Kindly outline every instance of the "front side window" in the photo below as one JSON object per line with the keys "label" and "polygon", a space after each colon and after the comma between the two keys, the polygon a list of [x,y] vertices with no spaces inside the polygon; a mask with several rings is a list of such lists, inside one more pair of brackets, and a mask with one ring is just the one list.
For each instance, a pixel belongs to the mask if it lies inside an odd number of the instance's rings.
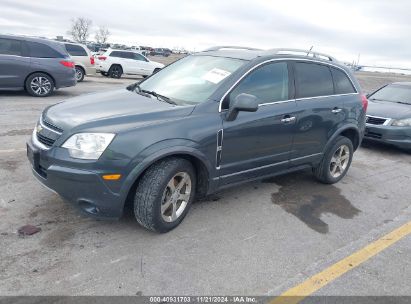
{"label": "front side window", "polygon": [[286,62],[281,62],[277,63],[270,63],[256,69],[246,76],[231,92],[228,97],[228,100],[223,103],[223,109],[228,108],[229,102],[240,94],[244,93],[256,96],[259,99],[260,103],[266,103],[286,100],[289,98],[288,85],[288,68]]}
{"label": "front side window", "polygon": [[185,57],[168,66],[157,73],[148,78],[140,84],[140,89],[148,91],[153,91],[169,98],[178,104],[197,104],[206,101],[216,90],[224,79],[228,77],[247,61],[232,58],[208,56],[196,55]]}
{"label": "front side window", "polygon": [[22,54],[22,46],[21,41],[16,40],[12,39],[8,39],[0,38],[0,54],[7,55],[12,55],[21,56]]}
{"label": "front side window", "polygon": [[147,61],[145,57],[139,54],[135,53],[134,52],[134,57],[133,59],[141,61]]}
{"label": "front side window", "polygon": [[342,71],[338,69],[334,68],[331,68],[331,70],[335,86],[335,94],[344,94],[355,93],[356,91],[347,75]]}
{"label": "front side window", "polygon": [[322,96],[333,95],[334,91],[333,81],[330,70],[327,66],[318,64],[297,62],[295,65],[295,72],[296,94],[296,98],[305,98]]}

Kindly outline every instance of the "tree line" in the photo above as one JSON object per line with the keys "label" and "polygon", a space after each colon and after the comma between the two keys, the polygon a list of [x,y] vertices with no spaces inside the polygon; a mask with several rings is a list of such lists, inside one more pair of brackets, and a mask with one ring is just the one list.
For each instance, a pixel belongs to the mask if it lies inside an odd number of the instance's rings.
{"label": "tree line", "polygon": [[[67,33],[72,37],[74,41],[84,43],[88,38],[91,34],[92,30],[92,20],[88,19],[84,17],[79,17],[71,19],[71,27]],[[107,42],[109,37],[111,33],[106,26],[99,26],[96,31],[94,36],[97,43],[103,44]]]}

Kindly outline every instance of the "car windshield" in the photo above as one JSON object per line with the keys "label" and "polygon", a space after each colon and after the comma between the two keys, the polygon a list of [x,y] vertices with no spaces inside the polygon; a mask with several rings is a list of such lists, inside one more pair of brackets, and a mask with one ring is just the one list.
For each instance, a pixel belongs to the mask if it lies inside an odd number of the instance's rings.
{"label": "car windshield", "polygon": [[171,100],[176,104],[180,105],[187,104],[197,104],[203,102],[215,92],[220,82],[231,74],[244,64],[244,60],[220,57],[194,55],[186,57],[169,66],[142,82],[136,90],[140,90],[148,92],[154,92],[159,95],[165,96]]}
{"label": "car windshield", "polygon": [[368,98],[371,100],[382,100],[386,101],[399,103],[410,104],[411,106],[411,86],[395,85],[388,85],[375,93]]}

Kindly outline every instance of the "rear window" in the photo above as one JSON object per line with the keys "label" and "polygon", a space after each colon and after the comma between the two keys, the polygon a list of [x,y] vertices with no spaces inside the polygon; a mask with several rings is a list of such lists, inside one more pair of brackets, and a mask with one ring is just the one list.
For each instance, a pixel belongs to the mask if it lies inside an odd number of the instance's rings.
{"label": "rear window", "polygon": [[30,57],[43,58],[65,58],[65,55],[61,53],[49,46],[45,44],[36,42],[29,41],[25,42],[27,43],[29,49],[30,55]]}
{"label": "rear window", "polygon": [[21,56],[22,54],[22,45],[21,41],[12,39],[8,39],[0,38],[0,54],[7,55],[14,55]]}
{"label": "rear window", "polygon": [[333,82],[330,70],[327,66],[317,64],[309,63],[295,63],[296,83],[296,92],[297,98],[305,98],[310,97],[325,96],[334,94],[334,89]]}
{"label": "rear window", "polygon": [[347,75],[343,72],[340,70],[333,68],[331,68],[332,74],[334,80],[335,88],[335,94],[344,94],[355,93],[356,91]]}
{"label": "rear window", "polygon": [[69,44],[65,44],[66,49],[71,56],[88,56],[88,55],[85,49],[82,47],[78,45]]}

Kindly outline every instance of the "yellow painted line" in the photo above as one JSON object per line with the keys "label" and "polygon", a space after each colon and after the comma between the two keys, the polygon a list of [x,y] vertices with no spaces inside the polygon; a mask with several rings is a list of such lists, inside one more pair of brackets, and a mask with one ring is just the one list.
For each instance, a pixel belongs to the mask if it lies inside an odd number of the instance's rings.
{"label": "yellow painted line", "polygon": [[297,286],[293,287],[271,301],[270,304],[297,304],[305,298],[344,274],[390,246],[411,233],[411,221],[407,223],[368,245],[345,258],[332,265],[321,272],[311,277]]}

